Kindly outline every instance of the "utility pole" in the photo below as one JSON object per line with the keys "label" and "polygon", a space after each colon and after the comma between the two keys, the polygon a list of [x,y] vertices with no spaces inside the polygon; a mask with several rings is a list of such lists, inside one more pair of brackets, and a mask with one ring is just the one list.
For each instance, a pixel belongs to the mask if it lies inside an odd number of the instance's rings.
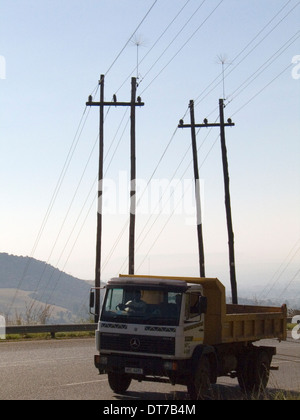
{"label": "utility pole", "polygon": [[[104,80],[105,76],[101,75],[99,80],[100,90],[100,102],[93,102],[92,96],[89,96],[86,106],[99,106],[100,110],[99,137],[99,161],[98,184],[98,200],[97,223],[96,255],[95,282],[95,322],[97,322],[100,314],[100,298],[101,276],[101,260],[102,238],[102,206],[103,184],[103,172],[104,150],[104,108],[114,106],[116,107],[121,106],[131,106],[131,145],[135,140],[135,107],[144,105],[139,97],[137,102],[135,101],[136,91],[136,79],[132,77],[132,93],[130,102],[118,102],[115,94],[112,102],[104,102]],[[135,171],[131,173],[135,175]],[[135,154],[135,148],[134,150],[134,156]],[[134,210],[134,215],[135,213],[135,207]]]}
{"label": "utility pole", "polygon": [[195,122],[194,109],[194,102],[192,99],[189,104],[190,112],[191,125],[184,125],[182,119],[177,127],[182,128],[191,128],[192,145],[193,155],[194,176],[195,186],[196,205],[197,213],[197,225],[198,245],[199,261],[200,273],[200,277],[205,277],[205,272],[204,249],[203,241],[202,222],[201,208],[200,191],[200,184],[198,164],[198,160],[197,151]]}
{"label": "utility pole", "polygon": [[[95,322],[98,322],[98,318],[100,313],[100,298],[101,276],[101,257],[102,235],[102,204],[103,182],[103,171],[104,149],[104,107],[102,104],[99,108],[100,111],[99,116],[99,153],[98,176],[98,197],[97,220],[96,245],[95,279]],[[104,103],[104,75],[101,75],[99,80],[100,90],[100,104]],[[95,104],[92,101],[92,96],[89,96],[89,101],[85,104],[91,106]]]}
{"label": "utility pole", "polygon": [[224,100],[219,98],[220,123],[208,123],[207,119],[204,120],[204,124],[196,124],[195,127],[220,127],[220,135],[222,156],[223,170],[224,181],[225,197],[225,203],[227,223],[228,236],[229,254],[230,276],[231,285],[232,293],[232,304],[238,304],[238,298],[236,278],[235,267],[234,242],[234,236],[232,223],[231,208],[230,194],[229,185],[229,175],[227,154],[227,150],[225,140],[225,127],[232,126],[236,125],[229,118],[225,124],[224,120]]}
{"label": "utility pole", "polygon": [[236,278],[235,267],[234,240],[234,236],[232,223],[231,206],[230,194],[229,183],[229,173],[228,166],[227,151],[225,139],[225,126],[229,125],[234,125],[231,120],[228,120],[228,124],[224,124],[224,103],[223,99],[219,99],[220,121],[220,134],[222,155],[223,171],[224,180],[225,198],[225,202],[227,221],[228,238],[229,252],[230,276],[232,292],[232,304],[238,304],[238,298]]}
{"label": "utility pole", "polygon": [[136,150],[135,127],[135,113],[136,91],[136,78],[132,78],[131,95],[131,132],[130,153],[131,167],[130,190],[130,215],[129,238],[129,257],[128,274],[133,276],[134,272],[134,266],[135,258],[134,260],[135,240],[135,225],[136,203]]}

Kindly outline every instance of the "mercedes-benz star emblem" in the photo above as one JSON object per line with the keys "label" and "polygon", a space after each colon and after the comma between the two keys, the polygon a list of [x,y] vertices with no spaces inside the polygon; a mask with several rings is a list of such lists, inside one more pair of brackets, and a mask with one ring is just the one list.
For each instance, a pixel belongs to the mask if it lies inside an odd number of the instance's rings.
{"label": "mercedes-benz star emblem", "polygon": [[137,338],[132,338],[130,341],[130,345],[133,350],[137,350],[140,346],[140,344],[141,344],[139,339]]}

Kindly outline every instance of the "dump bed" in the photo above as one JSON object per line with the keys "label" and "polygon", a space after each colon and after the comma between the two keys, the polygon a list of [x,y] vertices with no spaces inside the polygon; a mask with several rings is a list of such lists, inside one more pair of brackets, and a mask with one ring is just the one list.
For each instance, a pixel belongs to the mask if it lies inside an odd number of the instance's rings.
{"label": "dump bed", "polygon": [[199,278],[188,282],[202,284],[204,293],[208,300],[208,308],[205,320],[205,331],[204,342],[211,345],[215,344],[239,342],[251,342],[269,338],[276,338],[280,340],[286,340],[287,309],[285,304],[281,307],[252,306],[238,305],[226,305],[225,288],[221,282],[217,279]]}
{"label": "dump bed", "polygon": [[257,340],[269,338],[277,338],[280,340],[286,340],[287,320],[286,306],[278,307],[247,306],[237,305],[226,305],[227,313],[223,319],[222,338],[222,342],[256,341]]}

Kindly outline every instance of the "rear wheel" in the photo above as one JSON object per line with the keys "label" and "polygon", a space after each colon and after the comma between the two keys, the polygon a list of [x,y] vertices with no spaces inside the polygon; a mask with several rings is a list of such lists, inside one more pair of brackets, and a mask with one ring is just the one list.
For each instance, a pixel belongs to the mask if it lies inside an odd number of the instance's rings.
{"label": "rear wheel", "polygon": [[261,349],[257,349],[256,351],[250,351],[242,356],[239,361],[238,371],[237,373],[239,385],[244,392],[248,393],[255,392],[253,393],[262,392],[266,389],[269,380],[271,359],[269,355],[265,350]]}
{"label": "rear wheel", "polygon": [[247,393],[249,390],[251,385],[250,384],[250,380],[251,360],[251,352],[248,352],[240,356],[238,364],[237,372],[237,376],[239,385],[243,392]]}
{"label": "rear wheel", "polygon": [[115,372],[109,372],[108,375],[108,381],[111,389],[116,393],[121,394],[125,393],[128,389],[131,383],[131,379],[128,375]]}
{"label": "rear wheel", "polygon": [[271,363],[269,355],[266,351],[262,350],[261,350],[257,352],[255,359],[255,367],[253,371],[252,388],[254,393],[255,392],[264,392],[267,386],[269,380],[270,372],[270,365]]}
{"label": "rear wheel", "polygon": [[192,400],[202,400],[208,397],[210,387],[211,383],[210,381],[211,373],[211,368],[210,363],[208,357],[202,356],[198,363],[194,374],[187,386],[189,395]]}

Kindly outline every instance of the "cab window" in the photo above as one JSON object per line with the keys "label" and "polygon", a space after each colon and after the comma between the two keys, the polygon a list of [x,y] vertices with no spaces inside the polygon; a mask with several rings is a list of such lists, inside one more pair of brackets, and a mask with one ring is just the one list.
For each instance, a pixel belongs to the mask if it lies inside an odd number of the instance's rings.
{"label": "cab window", "polygon": [[188,320],[188,319],[192,319],[198,317],[199,317],[199,300],[200,294],[198,293],[189,293],[191,294],[187,294],[186,299],[185,318]]}

